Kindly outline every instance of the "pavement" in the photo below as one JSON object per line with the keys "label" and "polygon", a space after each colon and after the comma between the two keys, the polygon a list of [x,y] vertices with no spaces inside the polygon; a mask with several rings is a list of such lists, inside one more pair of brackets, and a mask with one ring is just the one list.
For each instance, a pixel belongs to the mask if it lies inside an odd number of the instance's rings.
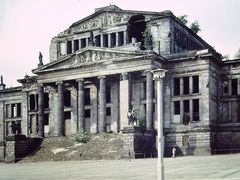
{"label": "pavement", "polygon": [[[23,163],[19,162],[15,164],[10,164],[0,163],[0,180],[77,180],[157,180],[157,158],[151,159],[132,159],[131,161],[127,160],[106,160],[74,161],[61,161],[49,162],[27,163]],[[228,155],[196,156],[176,157],[175,159],[171,158],[164,158],[164,168],[165,180],[219,180],[223,179],[228,180],[240,180],[240,154],[230,154]]]}

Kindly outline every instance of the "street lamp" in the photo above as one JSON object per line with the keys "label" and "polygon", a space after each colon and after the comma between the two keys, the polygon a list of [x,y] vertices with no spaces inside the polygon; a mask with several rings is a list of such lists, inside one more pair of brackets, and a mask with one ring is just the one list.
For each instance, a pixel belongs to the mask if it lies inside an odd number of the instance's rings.
{"label": "street lamp", "polygon": [[163,145],[164,141],[163,132],[163,101],[162,103],[163,98],[162,94],[163,88],[162,83],[163,85],[163,81],[162,79],[165,75],[166,70],[162,69],[157,69],[152,71],[153,73],[154,80],[158,81],[157,82],[157,117],[158,131],[157,135],[158,145],[158,165],[157,169],[158,175],[158,180],[164,180],[164,171],[163,154]]}

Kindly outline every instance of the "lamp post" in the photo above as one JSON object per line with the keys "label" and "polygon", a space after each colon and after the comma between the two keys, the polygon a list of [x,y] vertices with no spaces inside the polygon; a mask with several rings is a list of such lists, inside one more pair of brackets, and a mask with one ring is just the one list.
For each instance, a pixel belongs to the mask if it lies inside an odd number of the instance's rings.
{"label": "lamp post", "polygon": [[153,71],[152,71],[154,76],[153,76],[155,81],[156,79],[157,83],[157,118],[158,130],[157,128],[158,134],[157,138],[158,144],[158,164],[157,168],[158,176],[158,180],[164,180],[164,172],[163,153],[163,145],[164,141],[163,136],[163,108],[162,95],[163,87],[162,85],[163,81],[162,79],[165,75],[166,70],[162,69],[157,69]]}

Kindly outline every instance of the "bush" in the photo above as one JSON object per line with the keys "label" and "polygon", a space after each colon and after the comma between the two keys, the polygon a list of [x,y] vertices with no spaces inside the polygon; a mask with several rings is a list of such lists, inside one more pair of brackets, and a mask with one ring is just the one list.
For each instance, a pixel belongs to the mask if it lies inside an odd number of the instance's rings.
{"label": "bush", "polygon": [[77,142],[82,143],[86,143],[90,141],[90,136],[82,129],[80,129],[76,134],[75,139]]}

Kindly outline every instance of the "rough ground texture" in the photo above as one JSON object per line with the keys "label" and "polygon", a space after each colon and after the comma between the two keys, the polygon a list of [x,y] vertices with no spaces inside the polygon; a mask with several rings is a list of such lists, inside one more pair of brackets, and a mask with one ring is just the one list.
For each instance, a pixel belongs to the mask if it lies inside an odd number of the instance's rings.
{"label": "rough ground texture", "polygon": [[19,162],[29,162],[50,161],[54,161],[85,160],[89,160],[112,159],[121,159],[123,150],[123,143],[121,137],[121,135],[117,134],[96,134],[91,136],[91,140],[87,143],[79,143],[75,141],[75,137],[59,137],[45,138],[39,148],[31,154]]}

